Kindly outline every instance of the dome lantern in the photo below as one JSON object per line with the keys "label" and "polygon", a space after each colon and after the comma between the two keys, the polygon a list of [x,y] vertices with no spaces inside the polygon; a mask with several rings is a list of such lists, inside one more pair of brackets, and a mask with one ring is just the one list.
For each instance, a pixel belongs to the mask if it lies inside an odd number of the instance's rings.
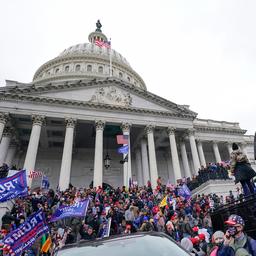
{"label": "dome lantern", "polygon": [[95,43],[95,39],[96,40],[102,41],[100,42],[108,41],[107,37],[103,34],[101,28],[102,26],[99,19],[96,24],[96,28],[95,32],[90,33],[88,37],[89,42],[91,43]]}

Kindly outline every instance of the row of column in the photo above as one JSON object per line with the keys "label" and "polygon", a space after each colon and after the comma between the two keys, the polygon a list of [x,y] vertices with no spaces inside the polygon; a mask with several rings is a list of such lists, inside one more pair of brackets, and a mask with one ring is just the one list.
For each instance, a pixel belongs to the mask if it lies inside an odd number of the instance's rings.
{"label": "row of column", "polygon": [[[152,187],[156,187],[157,183],[158,174],[154,140],[154,128],[152,125],[148,125],[145,129],[147,134],[147,141],[144,139],[141,140],[141,150],[137,149],[136,152],[136,167],[138,171],[137,175],[138,180],[143,180],[143,184],[147,184],[150,180]],[[176,141],[175,134],[175,128],[171,127],[168,127],[167,130],[169,138],[171,155],[174,174],[175,181],[182,178],[180,164],[178,154]],[[188,134],[192,153],[192,157],[195,170],[197,170],[200,166],[199,160],[196,147],[195,139],[193,130]],[[186,148],[184,140],[181,140],[180,146],[181,150],[182,161],[185,172],[186,177],[191,177],[191,174],[188,161]],[[147,151],[147,145],[148,143],[148,154]],[[139,171],[142,170],[142,172]]]}
{"label": "row of column", "polygon": [[[136,149],[136,162],[137,170],[143,170],[138,174],[145,185],[150,180],[153,187],[157,185],[158,174],[154,138],[154,125],[148,125],[145,129],[147,137],[147,141],[143,139],[140,145],[140,150]],[[65,119],[66,125],[66,129],[62,160],[60,173],[59,186],[61,190],[68,188],[70,180],[74,131],[76,120],[72,118]],[[33,124],[24,164],[24,168],[28,170],[34,170],[40,137],[41,129],[45,119],[45,116],[35,115],[32,118]],[[105,124],[104,121],[99,120],[95,122],[96,131],[95,146],[94,169],[94,176],[93,178],[94,186],[101,186],[103,179],[103,133]],[[2,138],[0,145],[0,164],[11,160],[14,156],[15,150],[8,150],[11,142],[11,134],[5,126],[9,118],[7,114],[0,114],[0,139]],[[202,142],[198,141],[197,146],[194,134],[194,130],[190,130],[188,133],[192,156],[194,172],[196,172],[201,165],[206,166]],[[169,126],[167,130],[169,138],[171,155],[175,180],[182,178],[175,135],[175,128]],[[191,173],[188,161],[186,148],[184,140],[181,140],[180,145],[183,168],[187,177],[191,177]],[[130,147],[129,145],[128,162],[124,162],[123,169],[124,176],[123,184],[128,187],[129,180],[132,176],[131,165],[131,158]],[[213,141],[213,151],[217,162],[221,162],[221,159],[217,143],[218,142]],[[124,134],[130,135],[130,130],[131,124],[127,123],[123,123],[121,126]],[[231,145],[227,144],[229,153],[231,153]],[[28,184],[31,185],[31,180],[28,179]]]}

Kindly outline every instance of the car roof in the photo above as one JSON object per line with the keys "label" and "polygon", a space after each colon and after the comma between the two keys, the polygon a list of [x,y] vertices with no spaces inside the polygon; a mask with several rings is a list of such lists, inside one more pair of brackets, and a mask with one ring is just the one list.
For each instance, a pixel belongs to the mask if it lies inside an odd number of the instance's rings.
{"label": "car roof", "polygon": [[138,232],[130,234],[125,234],[115,235],[105,238],[98,238],[94,240],[81,240],[75,243],[66,245],[59,251],[76,247],[93,246],[98,246],[98,245],[114,241],[117,241],[130,239],[142,237],[147,236],[156,236],[165,237],[174,242],[175,243],[176,243],[172,238],[164,233],[160,232],[151,231],[149,232]]}

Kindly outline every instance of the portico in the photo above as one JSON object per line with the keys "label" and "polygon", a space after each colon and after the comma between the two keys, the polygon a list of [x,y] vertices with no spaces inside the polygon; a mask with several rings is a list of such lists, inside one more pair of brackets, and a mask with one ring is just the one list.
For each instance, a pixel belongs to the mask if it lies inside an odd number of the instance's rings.
{"label": "portico", "polygon": [[[56,188],[58,184],[61,190],[65,190],[70,184],[80,187],[88,187],[92,181],[94,186],[101,186],[103,182],[107,183],[113,186],[128,186],[130,181],[136,181],[141,185],[146,185],[149,180],[154,188],[159,175],[165,184],[168,180],[173,183],[184,177],[191,177],[196,174],[201,165],[205,165],[209,162],[218,162],[229,159],[230,151],[230,143],[234,142],[240,143],[243,150],[252,158],[252,150],[253,136],[244,135],[246,131],[241,129],[237,123],[201,119],[186,105],[180,105],[149,92],[143,80],[122,55],[113,49],[102,48],[94,44],[95,37],[101,40],[108,40],[102,32],[92,32],[88,38],[90,43],[86,43],[72,46],[63,51],[60,55],[44,64],[37,70],[31,83],[23,83],[7,80],[6,86],[0,89],[0,164],[5,163],[29,170],[40,170],[50,178],[51,187]],[[124,134],[129,135],[129,145],[128,162],[119,163],[124,157],[116,152],[119,146],[116,141],[116,134]],[[104,158],[108,154],[112,160],[109,168],[104,167]],[[36,186],[40,185],[40,181],[34,180],[32,184],[29,179],[29,185]],[[112,71],[110,72],[109,56],[112,57]]]}

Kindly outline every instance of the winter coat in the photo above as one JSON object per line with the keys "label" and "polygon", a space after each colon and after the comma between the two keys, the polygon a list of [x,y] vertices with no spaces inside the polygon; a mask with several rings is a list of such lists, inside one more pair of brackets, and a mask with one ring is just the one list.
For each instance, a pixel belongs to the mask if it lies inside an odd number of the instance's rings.
{"label": "winter coat", "polygon": [[232,151],[231,156],[231,162],[230,164],[231,168],[231,172],[234,174],[235,178],[235,183],[237,183],[241,181],[249,180],[256,176],[256,173],[252,168],[247,157],[240,149]]}

